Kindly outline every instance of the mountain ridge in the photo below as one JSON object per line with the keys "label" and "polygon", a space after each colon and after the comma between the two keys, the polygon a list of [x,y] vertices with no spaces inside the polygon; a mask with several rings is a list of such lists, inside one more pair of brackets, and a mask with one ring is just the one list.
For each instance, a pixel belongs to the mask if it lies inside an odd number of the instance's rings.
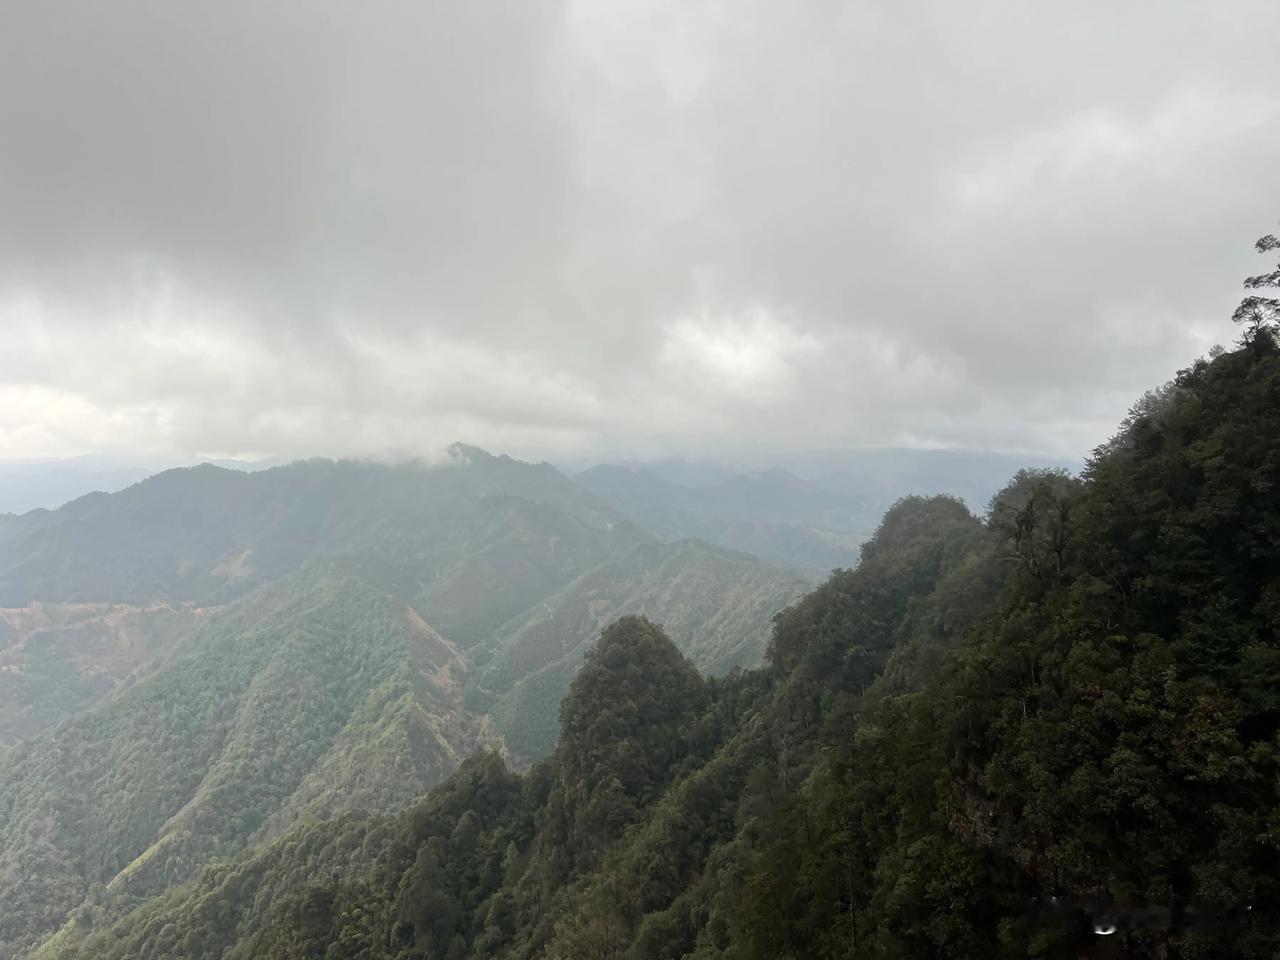
{"label": "mountain ridge", "polygon": [[[459,446],[451,464],[394,466],[314,460],[247,474],[208,465],[165,472],[119,493],[87,496],[57,511],[31,513],[0,525],[0,596],[23,605],[6,608],[0,624],[35,622],[37,612],[116,611],[70,624],[62,640],[47,631],[0,639],[0,659],[16,670],[0,675],[31,701],[45,675],[70,677],[60,705],[45,696],[46,715],[0,755],[0,895],[8,909],[0,924],[0,958],[26,952],[45,940],[56,948],[197,876],[210,865],[283,834],[301,821],[396,811],[482,748],[527,764],[555,744],[554,707],[572,679],[570,654],[581,657],[599,623],[631,610],[690,625],[690,610],[719,603],[727,617],[751,584],[771,584],[773,601],[733,612],[736,657],[751,664],[763,657],[768,616],[802,589],[801,581],[756,560],[704,546],[664,545],[551,468]],[[549,603],[565,617],[558,674],[532,661],[542,699],[512,698],[502,707],[472,703],[479,653],[501,649],[500,629]],[[113,618],[142,623],[147,609],[182,622],[138,648],[138,629],[107,629]],[[631,555],[643,556],[643,593],[629,585]],[[512,755],[502,735],[541,730]],[[36,672],[36,638],[53,659]],[[102,673],[102,689],[71,695]],[[50,812],[42,805],[47,797],[71,798]],[[701,643],[691,628],[679,636],[690,645]],[[86,659],[92,649],[112,670]],[[591,596],[572,586],[593,583]]]}

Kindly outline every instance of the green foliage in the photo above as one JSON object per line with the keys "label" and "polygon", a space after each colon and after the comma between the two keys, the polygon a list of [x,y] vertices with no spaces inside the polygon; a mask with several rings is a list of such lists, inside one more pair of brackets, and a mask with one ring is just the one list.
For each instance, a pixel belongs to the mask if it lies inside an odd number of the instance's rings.
{"label": "green foliage", "polygon": [[67,912],[90,897],[106,918],[191,876],[216,858],[234,854],[252,838],[270,835],[300,818],[357,809],[384,811],[400,808],[451,771],[484,741],[482,727],[462,711],[461,688],[465,666],[458,653],[403,606],[336,569],[322,567],[271,586],[205,622],[160,669],[95,712],[19,745],[0,761],[0,913],[0,940],[21,943],[60,927]]}
{"label": "green foliage", "polygon": [[561,707],[561,739],[555,755],[557,778],[546,812],[543,851],[556,862],[552,878],[559,882],[596,864],[602,851],[667,787],[677,763],[690,754],[693,722],[704,706],[706,687],[694,668],[660,629],[643,617],[625,617],[606,629],[574,680]]}
{"label": "green foliage", "polygon": [[84,712],[134,680],[168,652],[189,631],[197,616],[193,607],[159,603],[141,607],[119,604],[37,603],[24,608],[0,609],[0,743],[14,743]]}
{"label": "green foliage", "polygon": [[[1233,315],[1233,321],[1246,327],[1243,342],[1257,353],[1260,347],[1267,345],[1273,340],[1280,317],[1280,299],[1250,294],[1244,298]],[[1280,264],[1274,270],[1246,278],[1244,285],[1246,289],[1253,290],[1280,288]],[[1259,254],[1268,254],[1280,248],[1280,239],[1271,234],[1256,241],[1255,248]]]}

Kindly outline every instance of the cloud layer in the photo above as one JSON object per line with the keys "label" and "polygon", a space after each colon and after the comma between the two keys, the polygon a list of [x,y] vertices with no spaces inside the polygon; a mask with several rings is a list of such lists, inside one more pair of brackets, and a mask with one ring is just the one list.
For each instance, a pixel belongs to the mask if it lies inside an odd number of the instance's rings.
{"label": "cloud layer", "polygon": [[1280,10],[1273,2],[975,3],[577,2],[171,4],[151,0],[7,5],[0,20],[0,459],[112,450],[183,456],[423,453],[457,438],[527,455],[718,453],[883,444],[952,445],[1079,456],[1102,440],[1137,394],[1232,332],[1228,319],[1242,276],[1258,270],[1250,243],[1280,218],[1280,100],[1272,74]]}

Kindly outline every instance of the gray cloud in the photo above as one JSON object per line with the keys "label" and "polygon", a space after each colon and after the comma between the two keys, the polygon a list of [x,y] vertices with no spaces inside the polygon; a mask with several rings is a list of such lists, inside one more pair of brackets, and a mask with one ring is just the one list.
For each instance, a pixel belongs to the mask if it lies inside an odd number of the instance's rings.
{"label": "gray cloud", "polygon": [[824,3],[740,2],[224,4],[71,1],[4,6],[0,31],[0,459],[111,449],[163,454],[357,454],[426,451],[457,438],[531,455],[700,453],[873,444],[954,445],[1079,455],[1104,438],[1135,396],[1232,331],[1227,320],[1242,276],[1257,269],[1249,243],[1279,216],[1280,102],[1271,75],[1280,10],[1272,3]]}

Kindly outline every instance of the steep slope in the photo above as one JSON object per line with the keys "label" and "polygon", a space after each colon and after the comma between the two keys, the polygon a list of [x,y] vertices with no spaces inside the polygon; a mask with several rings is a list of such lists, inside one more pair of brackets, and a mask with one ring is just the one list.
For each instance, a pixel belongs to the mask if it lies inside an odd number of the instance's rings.
{"label": "steep slope", "polygon": [[[607,633],[562,705],[563,737],[553,757],[516,779],[493,757],[478,758],[394,824],[331,823],[249,855],[140,911],[65,957],[450,958],[998,957],[1271,958],[1280,939],[1280,701],[1280,507],[1269,494],[1280,486],[1280,353],[1270,340],[1192,367],[1143,403],[1077,482],[1057,472],[1021,472],[998,496],[986,525],[947,498],[907,499],[886,516],[855,571],[839,573],[777,620],[767,670],[700,682],[653,626],[634,619]],[[289,842],[312,858],[316,884],[285,886],[301,872]],[[368,858],[354,863],[345,851],[368,842]]]}
{"label": "steep slope", "polygon": [[470,703],[490,714],[511,749],[524,758],[537,759],[552,751],[558,736],[558,707],[585,653],[605,625],[624,615],[643,615],[661,623],[679,649],[704,671],[719,675],[734,667],[754,667],[762,661],[773,617],[802,594],[805,584],[800,578],[764,564],[751,557],[692,540],[669,544],[641,544],[624,556],[579,577],[548,600],[500,630],[480,656]]}
{"label": "steep slope", "polygon": [[[745,933],[765,951],[783,941],[812,956],[849,941],[905,955],[1024,956],[1032,953],[1072,956],[1115,942],[1115,955],[1138,957],[1270,957],[1279,938],[1276,827],[1280,801],[1280,715],[1274,694],[1280,629],[1273,611],[1280,561],[1276,548],[1280,511],[1268,492],[1280,481],[1280,356],[1268,341],[1196,366],[1142,403],[1116,439],[1098,452],[1078,487],[1053,476],[1023,475],[1002,495],[992,520],[1017,573],[999,602],[918,696],[886,699],[867,712],[848,762],[814,770],[810,797],[791,814],[808,824],[806,836],[775,818],[773,850],[759,863],[760,888],[778,914]],[[844,863],[851,879],[842,891],[830,881]],[[1094,936],[1093,925],[1120,930],[1113,942]]]}
{"label": "steep slope", "polygon": [[103,906],[118,909],[160,892],[217,857],[234,853],[253,837],[281,829],[298,817],[359,808],[394,810],[440,779],[488,740],[482,721],[465,713],[461,695],[467,667],[460,653],[404,605],[335,568],[303,572],[254,594],[208,620],[155,672],[90,715],[20,744],[0,760],[0,933],[0,941],[21,948],[60,924],[67,911],[91,895]]}
{"label": "steep slope", "polygon": [[11,744],[88,709],[152,666],[203,613],[190,605],[62,604],[37,602],[22,608],[0,609],[0,744]]}

